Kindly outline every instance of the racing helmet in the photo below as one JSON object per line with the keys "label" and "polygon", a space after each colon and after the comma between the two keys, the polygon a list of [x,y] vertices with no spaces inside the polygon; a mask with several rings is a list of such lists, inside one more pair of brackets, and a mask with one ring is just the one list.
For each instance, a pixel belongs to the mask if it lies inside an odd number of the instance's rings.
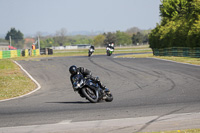
{"label": "racing helmet", "polygon": [[72,65],[69,69],[69,71],[72,75],[77,73],[77,67],[74,65]]}

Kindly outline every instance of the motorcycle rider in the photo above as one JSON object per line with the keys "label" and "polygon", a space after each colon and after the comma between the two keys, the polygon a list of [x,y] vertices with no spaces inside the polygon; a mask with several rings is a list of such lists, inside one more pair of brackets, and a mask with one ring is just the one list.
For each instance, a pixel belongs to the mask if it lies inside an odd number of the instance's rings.
{"label": "motorcycle rider", "polygon": [[92,44],[89,49],[91,49],[95,50],[95,48]]}
{"label": "motorcycle rider", "polygon": [[112,48],[110,49],[114,49],[114,43],[112,42],[108,44],[107,47]]}
{"label": "motorcycle rider", "polygon": [[91,45],[88,52],[88,56],[91,56],[92,54],[95,50],[95,49],[93,45]]}
{"label": "motorcycle rider", "polygon": [[103,90],[107,87],[103,85],[100,81],[98,77],[93,77],[91,71],[87,69],[85,69],[82,67],[76,67],[75,65],[71,65],[73,66],[70,66],[69,71],[71,74],[70,78],[72,85],[73,83],[72,77],[78,73],[79,71],[84,77],[89,78],[94,81],[98,83]]}

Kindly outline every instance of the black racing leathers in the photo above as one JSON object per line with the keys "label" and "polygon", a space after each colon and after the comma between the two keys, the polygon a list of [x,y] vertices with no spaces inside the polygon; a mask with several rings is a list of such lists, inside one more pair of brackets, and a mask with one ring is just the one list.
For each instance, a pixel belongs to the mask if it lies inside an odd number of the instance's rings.
{"label": "black racing leathers", "polygon": [[[105,89],[105,86],[100,82],[99,78],[95,77],[93,77],[91,71],[87,69],[85,69],[82,67],[78,67],[77,70],[77,72],[79,72],[85,77],[89,78],[94,81],[98,83],[102,89]],[[72,77],[75,75],[71,75],[70,79],[72,84],[73,84]]]}

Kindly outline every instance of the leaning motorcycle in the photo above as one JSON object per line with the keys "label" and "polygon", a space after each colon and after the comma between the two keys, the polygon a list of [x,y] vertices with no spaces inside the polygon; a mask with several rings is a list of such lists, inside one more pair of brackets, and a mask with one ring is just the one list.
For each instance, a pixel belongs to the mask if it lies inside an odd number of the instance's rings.
{"label": "leaning motorcycle", "polygon": [[94,51],[93,47],[92,49],[91,47],[88,52],[88,56],[90,57]]}
{"label": "leaning motorcycle", "polygon": [[72,77],[73,83],[73,87],[74,91],[79,93],[81,97],[85,98],[91,102],[92,103],[96,103],[100,101],[105,100],[107,102],[111,102],[113,99],[113,97],[109,89],[105,88],[107,89],[104,90],[100,87],[98,83],[96,83],[92,80],[88,78],[86,78],[80,73],[77,74]]}
{"label": "leaning motorcycle", "polygon": [[107,56],[111,56],[114,51],[114,48],[108,47],[106,49]]}

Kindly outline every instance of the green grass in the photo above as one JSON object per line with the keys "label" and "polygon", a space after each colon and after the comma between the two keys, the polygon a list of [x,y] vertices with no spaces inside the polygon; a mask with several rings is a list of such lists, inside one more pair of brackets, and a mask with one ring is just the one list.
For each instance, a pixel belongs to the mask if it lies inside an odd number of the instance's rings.
{"label": "green grass", "polygon": [[[152,133],[200,133],[200,129],[188,129],[186,130],[181,130],[171,131],[167,131],[155,132],[151,132]],[[149,132],[149,133],[150,133],[150,132]]]}
{"label": "green grass", "polygon": [[10,59],[2,59],[4,60],[0,60],[0,100],[11,98],[23,95],[35,89],[36,87],[36,86],[32,80],[26,76],[24,74],[16,64]]}
{"label": "green grass", "polygon": [[174,61],[179,62],[192,64],[196,65],[200,65],[200,58],[196,58],[186,57],[155,57],[158,58],[165,59]]}
{"label": "green grass", "polygon": [[175,57],[171,56],[173,57],[165,56],[153,56],[153,54],[139,54],[135,55],[128,55],[118,56],[118,58],[143,58],[150,57],[164,59],[174,61],[183,63],[187,63],[196,65],[200,65],[200,58],[183,57]]}

